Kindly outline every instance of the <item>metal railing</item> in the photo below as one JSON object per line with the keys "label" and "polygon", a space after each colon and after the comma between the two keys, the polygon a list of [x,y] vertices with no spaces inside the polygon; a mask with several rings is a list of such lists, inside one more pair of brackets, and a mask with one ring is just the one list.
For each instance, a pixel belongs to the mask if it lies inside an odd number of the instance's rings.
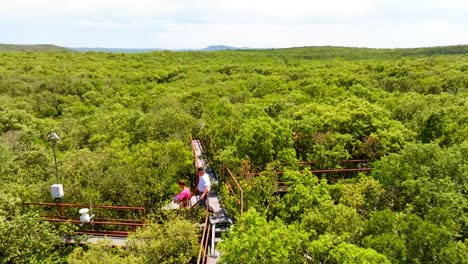
{"label": "metal railing", "polygon": [[[238,201],[240,205],[240,215],[242,218],[244,206],[244,192],[242,188],[234,175],[228,167],[225,167],[225,169],[227,173],[233,181],[237,187],[239,191],[240,197],[239,201]],[[230,188],[230,191],[235,194],[235,193],[231,185],[228,185],[228,188]],[[226,182],[228,183],[227,179]]]}
{"label": "metal railing", "polygon": [[[368,160],[342,160],[337,163],[347,164],[352,163],[365,163],[370,161]],[[312,165],[321,164],[324,162],[316,161],[300,161],[302,162],[297,162],[297,164],[302,165]]]}
{"label": "metal railing", "polygon": [[[354,168],[350,169],[332,169],[314,170],[304,171],[300,171],[300,173],[310,172],[311,173],[340,173],[355,172],[359,172],[370,171],[374,169],[372,168]],[[257,176],[261,174],[261,172],[254,172],[256,173],[249,172],[248,175],[253,176]],[[285,173],[286,172],[280,171],[276,171],[275,173],[279,175],[281,175]]]}
{"label": "metal railing", "polygon": [[[146,209],[143,207],[121,206],[97,205],[92,206],[88,205],[77,204],[57,203],[28,202],[23,204],[31,206],[52,207],[57,207],[59,216],[42,216],[42,220],[50,222],[65,223],[67,222],[79,225],[84,224],[78,219],[78,215],[70,216],[65,214],[64,210],[67,208],[86,208],[99,209],[132,211],[132,219],[112,218],[94,218],[85,226],[92,226],[93,230],[81,230],[75,233],[80,234],[96,235],[107,236],[105,235],[114,236],[120,236],[125,237],[129,235],[129,232],[135,232],[137,227],[142,227],[146,226]],[[129,227],[131,230],[94,230],[94,225],[95,226],[112,226]],[[139,212],[139,219],[134,219],[134,212]]]}
{"label": "metal railing", "polygon": [[140,211],[144,213],[145,216],[146,214],[146,210],[144,207],[124,206],[101,205],[92,205],[94,206],[89,205],[77,204],[57,203],[53,203],[33,202],[28,202],[23,204],[29,205],[46,206],[63,208],[61,207],[68,207],[83,208],[90,207],[95,208],[110,209],[123,210]]}
{"label": "metal railing", "polygon": [[211,229],[209,226],[209,214],[207,210],[205,210],[205,219],[204,226],[200,243],[198,256],[197,260],[197,264],[202,264],[206,262],[207,242],[208,244],[209,234]]}

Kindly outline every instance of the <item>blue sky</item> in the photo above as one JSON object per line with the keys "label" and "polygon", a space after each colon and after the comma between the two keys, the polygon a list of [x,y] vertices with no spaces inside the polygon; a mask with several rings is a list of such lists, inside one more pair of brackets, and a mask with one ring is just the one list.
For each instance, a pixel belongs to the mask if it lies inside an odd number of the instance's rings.
{"label": "blue sky", "polygon": [[0,7],[0,43],[34,44],[47,43],[71,47],[148,48],[165,48],[169,49],[192,48],[200,48],[217,44],[254,48],[328,45],[343,46],[388,48],[468,44],[468,0],[290,0],[286,1],[264,0],[76,0],[3,0]]}

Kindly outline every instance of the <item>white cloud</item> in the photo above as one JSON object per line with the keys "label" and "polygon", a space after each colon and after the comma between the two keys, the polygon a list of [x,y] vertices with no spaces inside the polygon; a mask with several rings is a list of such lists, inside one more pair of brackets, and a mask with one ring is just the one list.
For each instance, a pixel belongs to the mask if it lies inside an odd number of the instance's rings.
{"label": "white cloud", "polygon": [[103,20],[105,21],[93,20],[83,20],[76,23],[76,25],[80,27],[94,29],[115,29],[115,30],[134,27],[137,26],[136,22],[129,22],[123,23],[116,21],[109,21]]}
{"label": "white cloud", "polygon": [[314,17],[318,18],[331,17],[340,17],[344,16],[348,17],[352,17],[364,15],[372,8],[372,0],[350,0],[346,1],[340,0],[329,0],[325,1],[309,0],[291,0],[287,1],[267,0],[238,0],[234,1],[230,0],[205,0],[203,1],[194,1],[197,3],[201,3],[205,5],[224,10],[233,10],[234,13],[241,12],[244,14],[255,14],[264,16],[287,17]]}
{"label": "white cloud", "polygon": [[97,15],[108,16],[146,16],[159,15],[171,13],[181,10],[181,6],[170,0],[78,0],[13,0],[2,4],[0,12],[3,16],[14,17],[53,17],[76,16]]}
{"label": "white cloud", "polygon": [[249,16],[274,17],[288,17],[292,18],[303,17],[314,17],[318,18],[329,17],[353,17],[367,14],[372,6],[372,0],[329,0],[325,1],[301,0],[278,1],[272,0],[196,0],[189,1],[177,0],[66,0],[15,0],[2,3],[0,14],[10,16],[54,16],[95,14],[100,12],[104,15],[110,15],[115,14],[136,17],[143,17],[153,15],[164,15],[178,13],[195,16],[199,15],[203,18],[212,16],[216,17],[218,14],[237,15],[239,19]]}
{"label": "white cloud", "polygon": [[468,37],[466,25],[461,25],[457,23],[449,22],[437,19],[433,20],[416,21],[411,23],[404,21],[382,24],[373,27],[371,31],[370,47],[388,47],[393,48],[416,47],[438,46],[462,44],[468,44]]}
{"label": "white cloud", "polygon": [[316,45],[333,45],[387,47],[423,46],[468,43],[468,0],[283,0],[74,0],[4,0],[0,7],[0,41],[36,43],[41,42],[50,42],[72,46],[84,46],[88,43],[101,46],[124,47],[196,48],[214,44],[257,47],[278,47]]}

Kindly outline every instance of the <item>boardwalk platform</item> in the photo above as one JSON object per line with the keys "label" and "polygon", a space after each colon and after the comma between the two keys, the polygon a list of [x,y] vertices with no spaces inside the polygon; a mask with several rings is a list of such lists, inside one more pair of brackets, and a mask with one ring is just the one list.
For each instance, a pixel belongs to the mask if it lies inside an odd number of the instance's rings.
{"label": "boardwalk platform", "polygon": [[[219,195],[215,190],[211,190],[208,196],[208,201],[207,203],[210,210],[210,214],[208,218],[208,224],[210,225],[204,228],[210,228],[209,237],[205,238],[210,242],[207,248],[208,250],[206,257],[201,263],[209,263],[211,264],[218,263],[220,256],[220,252],[216,248],[216,244],[222,241],[221,234],[227,231],[233,223],[232,219],[228,215],[226,211],[222,206]],[[218,176],[214,170],[208,166],[208,162],[204,154],[204,150],[200,140],[196,139],[192,139],[191,144],[194,156],[194,164],[196,168],[202,167],[206,169],[206,173],[209,175],[211,184],[213,185],[218,183]]]}
{"label": "boardwalk platform", "polygon": [[209,218],[209,223],[211,228],[212,228],[210,241],[211,243],[210,250],[209,250],[206,263],[213,264],[218,263],[220,256],[220,252],[216,248],[216,244],[222,241],[221,236],[223,232],[226,232],[233,223],[232,219],[228,215],[226,210],[221,206],[220,198],[217,193],[213,191],[209,195],[208,200],[208,204],[212,212]]}

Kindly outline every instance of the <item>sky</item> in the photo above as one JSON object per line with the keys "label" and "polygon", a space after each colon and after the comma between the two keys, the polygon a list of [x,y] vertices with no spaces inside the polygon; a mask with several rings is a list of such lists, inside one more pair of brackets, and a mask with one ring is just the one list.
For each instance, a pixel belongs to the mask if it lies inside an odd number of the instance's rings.
{"label": "sky", "polygon": [[226,45],[238,47],[265,48],[275,48],[324,45],[381,48],[400,48],[468,44],[468,0],[275,0],[14,0],[1,0],[0,9],[0,43],[21,44],[53,44],[69,47],[146,48],[159,48],[170,49],[203,48],[210,45]]}

